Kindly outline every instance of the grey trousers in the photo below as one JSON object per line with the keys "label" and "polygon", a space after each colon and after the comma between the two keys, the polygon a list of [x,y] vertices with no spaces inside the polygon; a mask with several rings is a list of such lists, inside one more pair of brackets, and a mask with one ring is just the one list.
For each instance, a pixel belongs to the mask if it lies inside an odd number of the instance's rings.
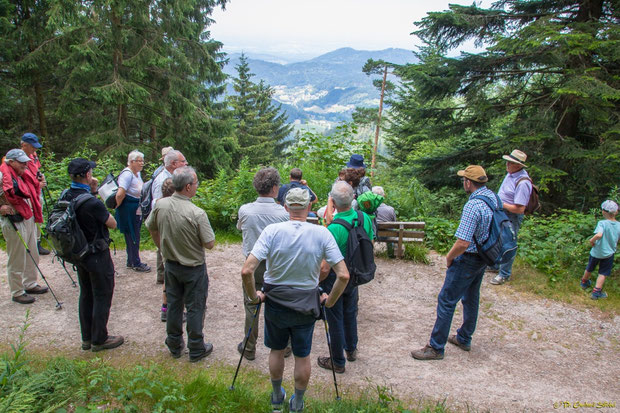
{"label": "grey trousers", "polygon": [[[251,325],[252,326],[252,330],[248,339],[246,349],[246,353],[254,353],[256,349],[256,345],[258,337],[259,314],[255,319],[254,314],[256,310],[257,304],[250,304],[250,300],[243,286],[242,287],[244,297],[245,323],[243,335],[244,339]],[[266,270],[266,261],[264,260],[259,263],[259,265],[254,272],[255,286],[256,291],[260,291],[262,289],[264,280],[264,274]]]}
{"label": "grey trousers", "polygon": [[26,289],[31,289],[37,286],[37,270],[32,258],[29,256],[23,243],[19,236],[20,234],[38,265],[39,257],[37,245],[37,229],[33,216],[29,219],[14,224],[19,232],[18,235],[8,219],[3,217],[0,220],[3,235],[6,242],[7,262],[7,270],[8,282],[12,297],[23,295]]}

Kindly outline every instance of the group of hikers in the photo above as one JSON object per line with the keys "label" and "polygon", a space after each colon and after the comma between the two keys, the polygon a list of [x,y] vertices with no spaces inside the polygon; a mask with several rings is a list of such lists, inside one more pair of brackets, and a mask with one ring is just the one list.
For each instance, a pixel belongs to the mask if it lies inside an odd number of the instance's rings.
{"label": "group of hikers", "polygon": [[[255,360],[260,308],[264,305],[264,345],[269,348],[269,371],[273,389],[270,398],[274,411],[281,410],[287,398],[282,382],[286,356],[294,355],[294,390],[287,403],[291,412],[304,410],[304,395],[310,378],[312,339],[316,320],[325,318],[329,326],[329,354],[317,357],[317,366],[343,374],[347,363],[358,360],[357,318],[359,297],[359,269],[352,264],[357,247],[351,234],[363,240],[375,240],[377,221],[396,221],[395,209],[384,203],[373,206],[373,216],[363,211],[367,194],[376,194],[382,202],[385,194],[381,187],[371,187],[362,155],[353,154],[334,182],[325,207],[312,212],[317,196],[303,179],[300,168],[290,170],[290,182],[281,186],[279,171],[269,167],[259,169],[252,180],[258,199],[239,208],[237,227],[242,233],[242,249],[245,259],[240,276],[246,321],[237,350],[242,358]],[[150,196],[145,209],[141,174],[145,156],[137,150],[128,154],[128,166],[120,174],[112,203],[98,198],[99,182],[92,176],[96,163],[82,158],[72,159],[67,168],[72,184],[59,198],[73,205],[77,224],[88,242],[88,253],[75,263],[80,286],[79,315],[83,350],[98,351],[122,346],[124,337],[108,335],[107,325],[114,287],[114,266],[109,249],[109,229],[120,228],[127,243],[127,268],[141,273],[151,270],[139,257],[140,229],[143,220],[157,247],[157,282],[164,285],[161,319],[166,322],[166,345],[173,358],[181,358],[187,345],[190,363],[199,361],[212,353],[213,345],[205,341],[203,330],[209,280],[204,250],[215,247],[215,235],[205,211],[192,203],[199,184],[197,175],[181,152],[170,147],[162,149],[162,164],[148,181]],[[442,360],[447,342],[469,352],[478,317],[480,288],[488,263],[482,258],[479,241],[490,238],[494,213],[502,208],[510,222],[513,233],[517,235],[532,196],[533,184],[526,170],[527,154],[516,149],[504,157],[507,173],[497,194],[487,188],[488,175],[480,165],[471,165],[457,173],[469,198],[463,208],[454,244],[446,256],[447,272],[438,299],[436,321],[427,346],[410,353],[417,360]],[[13,302],[29,305],[35,301],[33,295],[46,293],[49,289],[38,284],[36,269],[39,257],[37,224],[43,223],[41,193],[46,184],[35,150],[42,146],[34,133],[23,134],[20,149],[10,149],[1,165],[0,218],[8,254],[7,273]],[[593,300],[606,297],[602,290],[605,278],[610,275],[620,232],[620,225],[615,219],[619,205],[608,199],[602,205],[604,220],[599,222],[590,241],[593,249],[581,285],[585,290],[591,286],[590,276],[598,264],[599,274],[591,294]],[[510,280],[516,248],[508,251],[490,284],[500,286]],[[463,302],[463,322],[454,335],[449,334],[457,302]],[[318,215],[324,226],[307,222],[310,214]],[[372,249],[363,258],[374,266]],[[114,217],[105,205],[116,207]],[[186,343],[182,331],[186,319]]]}

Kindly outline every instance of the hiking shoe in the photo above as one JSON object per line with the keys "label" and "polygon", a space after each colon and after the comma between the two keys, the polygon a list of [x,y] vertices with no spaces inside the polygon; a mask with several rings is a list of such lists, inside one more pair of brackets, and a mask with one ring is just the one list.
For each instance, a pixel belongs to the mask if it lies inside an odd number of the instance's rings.
{"label": "hiking shoe", "polygon": [[89,340],[85,341],[82,341],[82,342],[81,346],[82,350],[86,351],[91,349],[91,341]]}
{"label": "hiking shoe", "polygon": [[595,300],[607,298],[608,296],[606,292],[602,291],[593,291],[591,295],[591,299]]}
{"label": "hiking shoe", "polygon": [[351,362],[356,361],[357,357],[357,349],[356,349],[352,351],[347,351],[345,350],[347,361]]}
{"label": "hiking shoe", "polygon": [[499,274],[493,278],[490,282],[491,284],[496,285],[501,285],[508,281],[508,278],[505,278],[501,276]]}
{"label": "hiking shoe", "polygon": [[247,350],[246,349],[244,353],[243,346],[243,341],[239,343],[237,347],[237,351],[245,357],[246,359],[251,361],[255,359],[255,352],[252,352]]}
{"label": "hiking shoe", "polygon": [[284,358],[287,358],[291,356],[292,352],[292,348],[291,346],[287,346],[284,351]]}
{"label": "hiking shoe", "polygon": [[166,322],[167,320],[167,308],[162,307],[161,310],[160,319],[162,322]]}
{"label": "hiking shoe", "polygon": [[453,335],[448,338],[448,342],[460,348],[465,351],[470,351],[471,349],[471,345],[466,345],[459,342],[456,334],[454,335]]}
{"label": "hiking shoe", "polygon": [[39,255],[49,255],[50,253],[51,252],[42,246],[40,240],[37,244],[38,250]]}
{"label": "hiking shoe", "polygon": [[285,389],[281,386],[281,394],[282,398],[278,401],[274,399],[274,394],[272,391],[271,395],[270,400],[272,408],[272,412],[274,413],[278,413],[282,412],[283,405],[286,398],[286,393]]}
{"label": "hiking shoe", "polygon": [[304,409],[305,403],[303,399],[302,402],[302,403],[300,408],[296,409],[294,408],[294,404],[297,404],[294,402],[295,396],[295,394],[293,394],[290,399],[289,402],[289,411],[292,412],[302,412]]}
{"label": "hiking shoe", "polygon": [[319,367],[321,367],[328,370],[332,370],[332,366],[333,366],[333,370],[337,373],[341,374],[345,372],[345,366],[338,366],[332,363],[330,357],[318,357],[317,363]]}
{"label": "hiking shoe", "polygon": [[199,355],[193,356],[190,353],[189,361],[193,363],[201,360],[208,356],[212,351],[214,346],[210,343],[204,343],[204,349]]}
{"label": "hiking shoe", "polygon": [[133,271],[146,273],[151,271],[151,267],[144,263],[141,263],[140,265],[132,267]]}
{"label": "hiking shoe", "polygon": [[49,288],[47,287],[43,287],[39,285],[36,285],[36,286],[30,289],[26,289],[25,292],[25,293],[30,294],[44,294],[48,292]]}
{"label": "hiking shoe", "polygon": [[165,343],[168,348],[170,352],[172,357],[176,359],[180,358],[182,355],[185,345],[184,341],[182,339],[180,346],[174,349],[170,348],[168,344],[168,338],[166,338]]}
{"label": "hiking shoe", "polygon": [[108,336],[108,337],[105,342],[99,345],[93,344],[92,345],[92,351],[95,352],[101,351],[107,349],[112,349],[118,347],[124,343],[124,339],[123,336]]}
{"label": "hiking shoe", "polygon": [[439,352],[429,345],[427,345],[420,350],[412,351],[411,355],[414,359],[421,360],[440,360],[444,358],[444,354]]}
{"label": "hiking shoe", "polygon": [[12,297],[12,301],[15,302],[22,304],[30,304],[35,302],[35,298],[25,293],[24,294],[17,296]]}
{"label": "hiking shoe", "polygon": [[580,285],[583,290],[585,290],[591,286],[591,284],[592,284],[590,279],[589,279],[584,282],[583,279],[580,283]]}

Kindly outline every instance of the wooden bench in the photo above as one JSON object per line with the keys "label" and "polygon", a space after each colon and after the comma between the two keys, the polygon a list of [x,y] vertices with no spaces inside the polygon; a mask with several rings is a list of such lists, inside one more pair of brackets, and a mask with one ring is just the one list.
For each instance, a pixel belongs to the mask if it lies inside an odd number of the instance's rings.
{"label": "wooden bench", "polygon": [[[424,234],[425,222],[403,222],[399,221],[395,222],[382,222],[377,224],[378,226],[375,242],[397,243],[396,254],[396,258],[402,258],[404,253],[404,243],[409,243],[416,242],[420,243],[424,242]],[[315,224],[319,224],[317,217],[308,217],[307,221]]]}

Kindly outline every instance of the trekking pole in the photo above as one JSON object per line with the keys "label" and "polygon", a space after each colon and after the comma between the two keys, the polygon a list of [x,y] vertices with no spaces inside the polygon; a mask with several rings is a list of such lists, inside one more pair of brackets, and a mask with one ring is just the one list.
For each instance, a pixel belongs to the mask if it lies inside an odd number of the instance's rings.
{"label": "trekking pole", "polygon": [[324,317],[323,316],[324,321],[326,336],[328,346],[329,350],[330,360],[331,364],[334,383],[336,394],[336,400],[341,400],[340,396],[339,395],[334,364],[332,351],[331,346],[331,342],[330,337],[327,320],[326,319],[325,304],[322,304],[322,308]]}
{"label": "trekking pole", "polygon": [[58,257],[57,256],[56,251],[54,251],[56,255],[56,257],[61,264],[65,272],[70,279],[72,283],[72,287],[76,288],[77,286],[76,282],[72,277],[66,267],[65,262],[65,261]]}
{"label": "trekking pole", "polygon": [[260,309],[262,302],[259,301],[259,302],[254,313],[253,320],[247,333],[244,340],[244,344],[240,359],[238,363],[234,377],[231,385],[228,390],[234,390],[234,384],[236,380],[245,351],[247,344],[247,342],[251,333],[253,325],[255,321],[260,310]]}
{"label": "trekking pole", "polygon": [[57,298],[46,278],[40,269],[40,268],[33,256],[30,250],[24,240],[21,234],[18,230],[14,222],[10,221],[13,228],[17,233],[25,248],[27,253],[30,257],[42,278],[48,287],[52,295],[57,303],[56,309],[62,309],[62,304]]}

